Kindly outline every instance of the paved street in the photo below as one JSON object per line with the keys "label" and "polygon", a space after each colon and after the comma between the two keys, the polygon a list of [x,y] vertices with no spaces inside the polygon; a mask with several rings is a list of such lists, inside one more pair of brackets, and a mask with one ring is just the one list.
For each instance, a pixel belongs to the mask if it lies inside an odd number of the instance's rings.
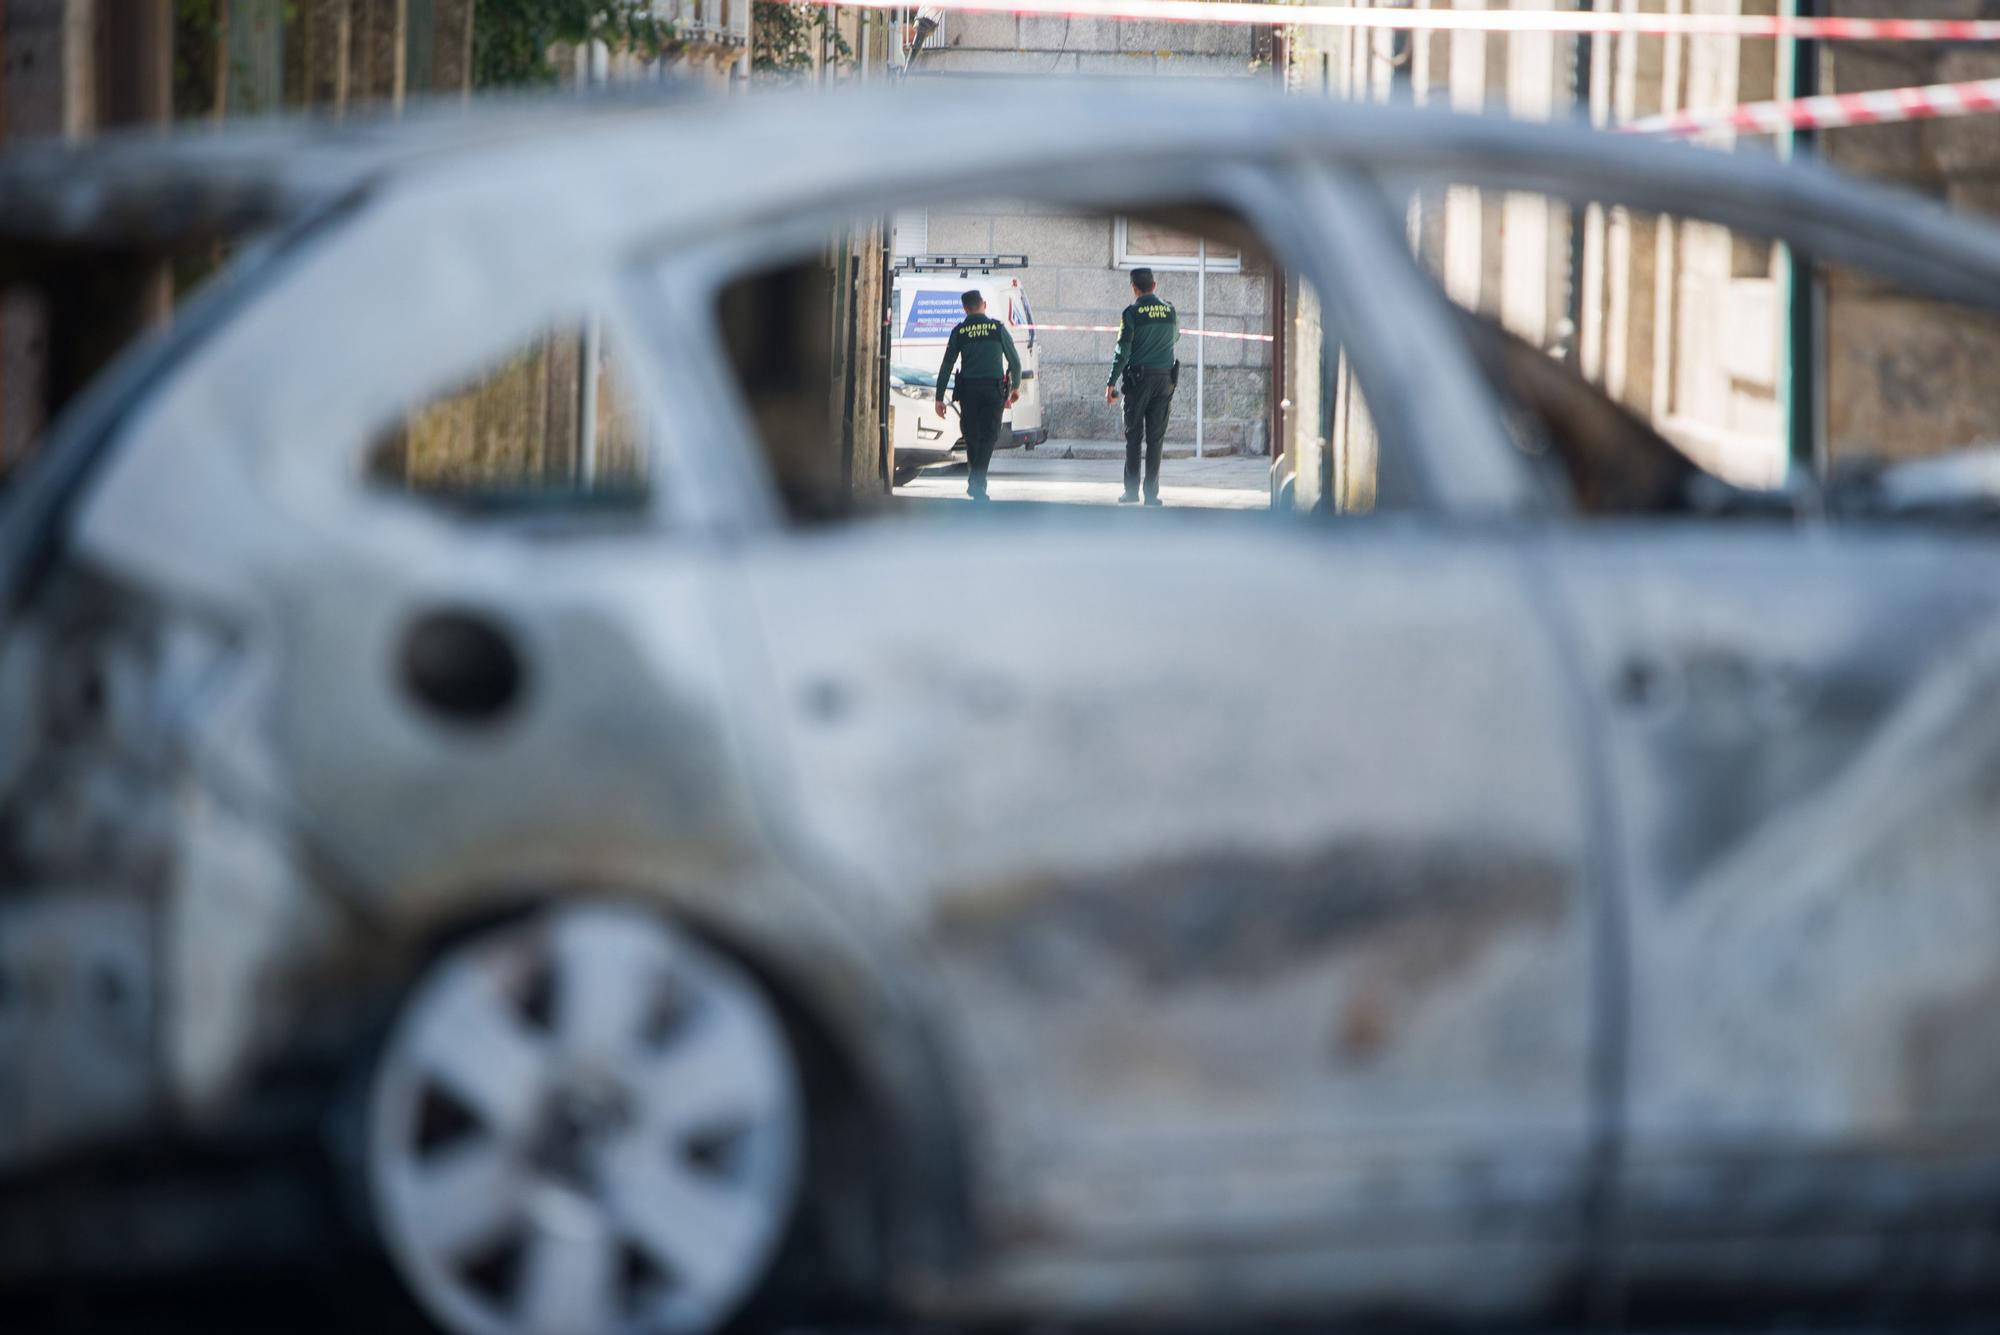
{"label": "paved street", "polygon": [[[1046,446],[1031,453],[1012,450],[997,453],[989,471],[989,492],[994,501],[1022,500],[1085,505],[1115,505],[1122,488],[1122,460],[1055,457]],[[1199,460],[1168,458],[1163,467],[1161,498],[1167,506],[1257,510],[1268,505],[1269,458],[1226,456]],[[927,499],[965,499],[965,466],[960,463],[935,467],[895,491],[898,496]]]}

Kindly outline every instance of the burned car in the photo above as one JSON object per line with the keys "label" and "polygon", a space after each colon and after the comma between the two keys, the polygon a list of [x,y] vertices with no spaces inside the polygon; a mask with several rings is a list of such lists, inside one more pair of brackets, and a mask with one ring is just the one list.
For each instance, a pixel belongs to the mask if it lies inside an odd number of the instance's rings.
{"label": "burned car", "polygon": [[[1537,350],[1457,313],[1412,251],[1398,202],[1423,177],[1682,213],[1766,234],[1934,295],[2000,310],[2000,232],[1829,174],[1587,132],[1178,85],[1039,88],[973,170],[868,154],[893,128],[961,115],[948,94],[882,93],[799,102],[597,102],[21,154],[0,166],[0,211],[55,224],[263,209],[273,228],[61,421],[12,486],[1,536],[0,785],[8,876],[0,895],[0,1266],[9,1282],[190,1264],[197,1245],[274,1250],[311,1215],[353,1232],[440,1327],[462,1335],[715,1330],[774,1291],[854,1295],[928,1318],[1222,1322],[1364,1313],[1526,1318],[1700,1290],[1730,1297],[1991,1296],[2000,1202],[2000,553],[1987,529],[1854,490],[1730,486]],[[800,456],[826,415],[730,352],[783,334],[785,275],[853,221],[998,177],[1059,205],[1228,214],[1320,292],[1327,345],[1365,389],[1380,461],[1375,509],[1245,516],[799,506]],[[412,444],[488,411],[467,380],[553,328],[615,344],[628,411],[585,391],[603,456],[526,499],[469,474],[417,478]],[[262,1154],[313,1188],[196,1192],[182,1182]],[[895,596],[911,567],[950,572],[950,596]]]}

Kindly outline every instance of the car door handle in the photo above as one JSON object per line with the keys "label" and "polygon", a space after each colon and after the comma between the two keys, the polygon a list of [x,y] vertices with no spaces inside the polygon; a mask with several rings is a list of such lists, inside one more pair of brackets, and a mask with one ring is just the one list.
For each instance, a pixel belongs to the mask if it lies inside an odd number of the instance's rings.
{"label": "car door handle", "polygon": [[1677,690],[1677,682],[1670,664],[1662,659],[1646,656],[1631,656],[1617,668],[1612,696],[1620,706],[1633,711],[1660,712],[1665,708]]}
{"label": "car door handle", "polygon": [[1695,713],[1710,715],[1730,713],[1764,726],[1789,726],[1809,712],[1817,689],[1811,674],[1794,661],[1765,658],[1727,648],[1703,648],[1683,652],[1632,655],[1617,669],[1613,696],[1623,708],[1655,716]]}

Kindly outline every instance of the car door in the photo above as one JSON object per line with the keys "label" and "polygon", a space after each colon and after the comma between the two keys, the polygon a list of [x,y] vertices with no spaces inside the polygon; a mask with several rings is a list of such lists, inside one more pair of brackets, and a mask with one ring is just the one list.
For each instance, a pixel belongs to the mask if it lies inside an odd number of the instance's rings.
{"label": "car door", "polygon": [[[957,1072],[986,1266],[914,1290],[955,1311],[1287,1309],[1336,1302],[1495,1311],[1548,1303],[1578,1266],[1591,1169],[1598,906],[1593,836],[1568,683],[1511,538],[1466,470],[1429,509],[1334,527],[1174,515],[999,513],[769,527],[743,548],[744,592],[770,677],[746,685],[792,776],[773,815],[829,876],[862,880],[937,982],[936,1031]],[[1338,189],[1236,172],[1211,183],[1340,297],[1348,329],[1383,339],[1382,365],[1444,311],[1400,306],[1371,279],[1396,234],[1349,213]],[[1377,407],[1390,444],[1415,448],[1409,425],[1470,391],[1430,385],[1426,403],[1402,401],[1389,378]],[[681,280],[707,293],[771,251],[749,242],[687,259]],[[724,403],[736,439],[755,438],[747,413]],[[689,384],[728,379],[720,361]]]}
{"label": "car door", "polygon": [[2000,959],[1992,777],[2000,749],[2000,715],[1995,714],[1995,553],[1986,545],[1919,533],[1738,531],[1726,520],[1674,530],[1626,524],[1564,537],[1549,554],[1577,616],[1585,660],[1597,689],[1630,874],[1627,1128],[1620,1211],[1633,1300],[1652,1305],[1704,1294],[1922,1295],[1976,1278],[1965,1258],[1990,1239],[2000,1064],[1989,1016]]}
{"label": "car door", "polygon": [[[723,668],[708,627],[711,549],[699,531],[699,470],[666,466],[644,362],[622,358],[617,303],[564,301],[545,326],[494,283],[495,311],[413,299],[437,273],[418,253],[424,230],[389,227],[390,260],[356,258],[367,242],[345,231],[247,301],[127,423],[71,525],[72,563],[174,625],[209,628],[226,661],[173,695],[174,751],[194,772],[161,878],[158,974],[169,1002],[158,1088],[199,1119],[234,1115],[258,1065],[284,1053],[303,1028],[350,1041],[429,934],[551,894],[699,890],[722,902],[757,845],[738,755],[720,715]],[[591,280],[598,260],[586,253],[571,262]]]}
{"label": "car door", "polygon": [[[1734,205],[1732,226],[1632,208],[1595,176],[1562,199],[1510,192],[1499,206],[1523,218],[1595,219],[1585,249],[1628,230],[1656,249],[1659,291],[1628,314],[1662,350],[1649,404],[1630,382],[1654,370],[1636,358],[1622,391],[1639,415],[1570,377],[1584,412],[1537,409],[1515,375],[1525,439],[1554,440],[1577,423],[1650,420],[1703,475],[1665,514],[1607,512],[1548,527],[1533,560],[1565,603],[1599,733],[1606,792],[1622,846],[1619,1019],[1617,1233],[1626,1297],[1651,1312],[1701,1299],[1812,1298],[1877,1304],[1991,1285],[1973,1258],[1990,1252],[2000,1108],[2000,1050],[1986,1021],[2000,964],[1991,773],[2000,753],[2000,719],[1993,714],[1996,548],[1982,527],[1846,517],[1893,454],[1986,444],[1978,405],[1937,395],[1938,346],[1990,347],[2000,323],[1926,302],[1922,274],[1936,256],[1913,244],[1904,258],[1835,205],[1808,211],[1845,321],[1872,302],[1895,315],[1898,338],[1871,360],[1848,324],[1845,355],[1828,362],[1832,444],[1846,477],[1821,491],[1799,477],[1789,497],[1732,491],[1785,473],[1774,402],[1784,327],[1770,308],[1795,212]],[[1535,275],[1502,265],[1478,310],[1519,329],[1518,293]],[[1578,310],[1616,335],[1628,312],[1585,269]],[[1872,197],[1886,236],[1914,224]],[[1872,253],[1888,270],[1862,273],[1837,262]],[[1697,192],[1656,181],[1633,188],[1688,200]],[[1960,271],[1966,292],[1991,284],[1990,268]],[[1905,414],[1893,435],[1870,434],[1900,404]],[[1646,490],[1635,455],[1627,495]]]}

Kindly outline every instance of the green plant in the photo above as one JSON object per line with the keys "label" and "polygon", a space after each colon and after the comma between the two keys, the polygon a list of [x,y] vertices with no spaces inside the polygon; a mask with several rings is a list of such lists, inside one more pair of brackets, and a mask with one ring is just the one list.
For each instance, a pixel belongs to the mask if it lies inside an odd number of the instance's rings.
{"label": "green plant", "polygon": [[176,0],[173,13],[174,21],[173,110],[176,117],[207,115],[214,109],[221,28],[220,0]]}
{"label": "green plant", "polygon": [[587,41],[602,41],[613,50],[653,60],[677,47],[677,34],[672,23],[653,14],[651,0],[479,0],[473,37],[473,83],[478,89],[555,83],[557,72],[550,59],[550,49],[559,44],[579,45]]}
{"label": "green plant", "polygon": [[815,47],[824,41],[829,44],[828,58],[837,65],[853,59],[852,46],[828,20],[829,9],[808,0],[757,0],[753,8],[752,67],[756,72],[790,79],[813,69]]}

